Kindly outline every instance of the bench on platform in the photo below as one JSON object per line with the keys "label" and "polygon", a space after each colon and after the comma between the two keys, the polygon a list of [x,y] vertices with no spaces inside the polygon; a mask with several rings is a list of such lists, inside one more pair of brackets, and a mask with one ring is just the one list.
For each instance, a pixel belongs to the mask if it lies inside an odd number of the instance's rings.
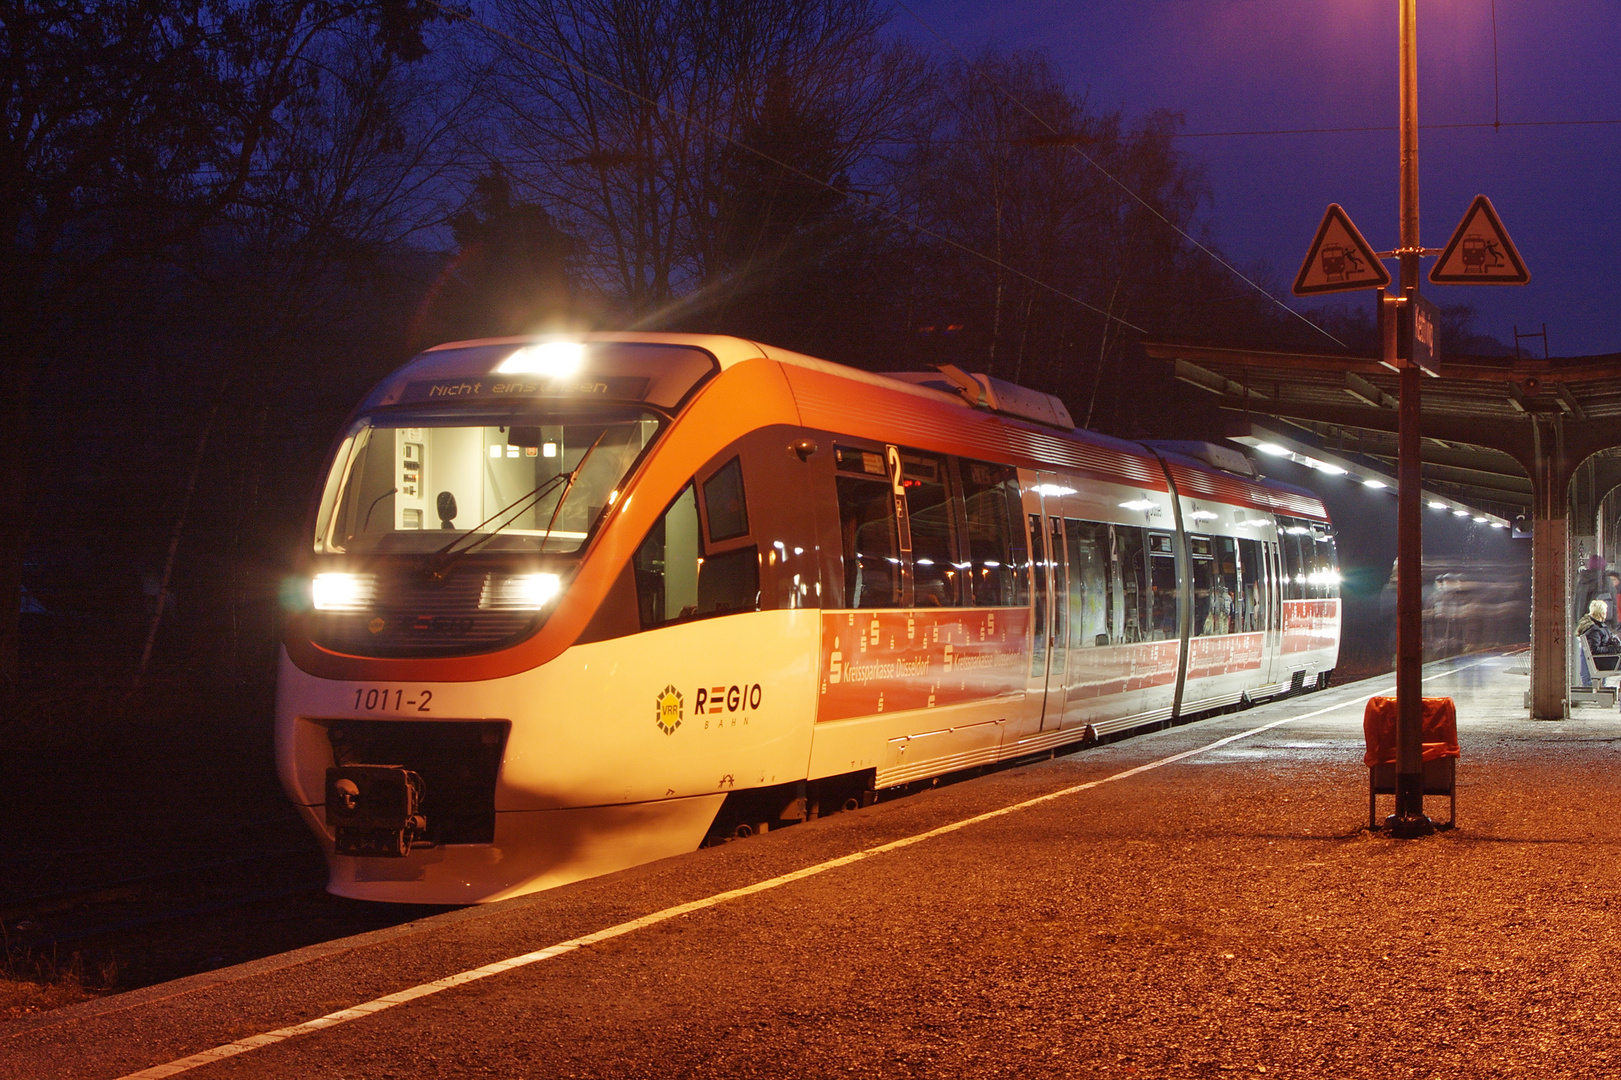
{"label": "bench on platform", "polygon": [[1598,704],[1606,706],[1615,706],[1617,698],[1616,680],[1621,680],[1621,655],[1593,655],[1586,634],[1577,634],[1576,637],[1585,671],[1590,674],[1592,685],[1571,688],[1570,697],[1571,704]]}

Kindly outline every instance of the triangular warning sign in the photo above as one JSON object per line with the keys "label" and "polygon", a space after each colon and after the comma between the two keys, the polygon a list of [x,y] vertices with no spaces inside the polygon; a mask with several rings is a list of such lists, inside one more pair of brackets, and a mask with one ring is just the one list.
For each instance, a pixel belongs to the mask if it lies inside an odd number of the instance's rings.
{"label": "triangular warning sign", "polygon": [[1489,200],[1485,195],[1477,195],[1429,274],[1429,281],[1438,284],[1487,284],[1524,285],[1531,276]]}
{"label": "triangular warning sign", "polygon": [[1301,296],[1364,289],[1382,289],[1389,285],[1391,277],[1339,204],[1330,204],[1293,286],[1293,294]]}

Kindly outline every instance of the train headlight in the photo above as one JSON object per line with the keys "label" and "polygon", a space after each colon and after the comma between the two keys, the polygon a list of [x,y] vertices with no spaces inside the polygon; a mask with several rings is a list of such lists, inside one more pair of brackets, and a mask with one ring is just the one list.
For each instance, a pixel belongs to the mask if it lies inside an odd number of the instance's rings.
{"label": "train headlight", "polygon": [[495,370],[503,374],[530,374],[556,378],[564,378],[576,373],[584,362],[585,347],[581,342],[561,341],[535,343],[512,352]]}
{"label": "train headlight", "polygon": [[314,608],[322,611],[345,612],[356,612],[368,610],[376,599],[376,575],[330,572],[316,574],[312,581],[311,597]]}
{"label": "train headlight", "polygon": [[561,582],[559,575],[551,573],[530,573],[510,576],[490,575],[486,580],[479,608],[487,610],[540,610],[549,604],[560,592]]}

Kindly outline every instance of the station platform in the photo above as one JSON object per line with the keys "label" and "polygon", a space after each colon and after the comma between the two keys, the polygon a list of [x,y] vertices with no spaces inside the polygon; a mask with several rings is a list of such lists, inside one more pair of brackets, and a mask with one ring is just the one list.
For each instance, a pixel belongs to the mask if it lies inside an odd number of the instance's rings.
{"label": "station platform", "polygon": [[[1621,892],[1615,868],[1621,844],[1621,713],[1582,706],[1566,721],[1526,720],[1526,655],[1494,653],[1428,664],[1424,691],[1457,700],[1460,738],[1458,829],[1407,842],[1369,832],[1360,718],[1369,694],[1393,692],[1389,676],[1147,734],[502,904],[468,909],[64,1009],[0,1027],[0,1077],[817,1077],[1212,1077],[1246,1073],[1293,1077],[1591,1077],[1621,1074]],[[1445,819],[1445,799],[1430,799],[1430,816]]]}

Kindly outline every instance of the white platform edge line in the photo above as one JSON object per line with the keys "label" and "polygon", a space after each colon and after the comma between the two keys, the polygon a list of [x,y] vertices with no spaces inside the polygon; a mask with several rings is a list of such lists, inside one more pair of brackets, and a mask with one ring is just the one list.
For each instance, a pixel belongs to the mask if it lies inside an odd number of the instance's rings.
{"label": "white platform edge line", "polygon": [[[1340,703],[1275,721],[1093,781],[1089,781],[748,885],[684,903],[544,948],[421,984],[295,1025],[240,1039],[179,1059],[125,1075],[117,1080],[158,1080],[269,1045],[330,1028],[432,994],[559,956],[694,912],[791,883],[896,850],[1172,764],[1286,724],[1315,717],[1394,692],[1392,687],[1364,696],[1360,694]],[[1497,653],[1423,678],[1425,682],[1439,679],[1499,657]]]}

